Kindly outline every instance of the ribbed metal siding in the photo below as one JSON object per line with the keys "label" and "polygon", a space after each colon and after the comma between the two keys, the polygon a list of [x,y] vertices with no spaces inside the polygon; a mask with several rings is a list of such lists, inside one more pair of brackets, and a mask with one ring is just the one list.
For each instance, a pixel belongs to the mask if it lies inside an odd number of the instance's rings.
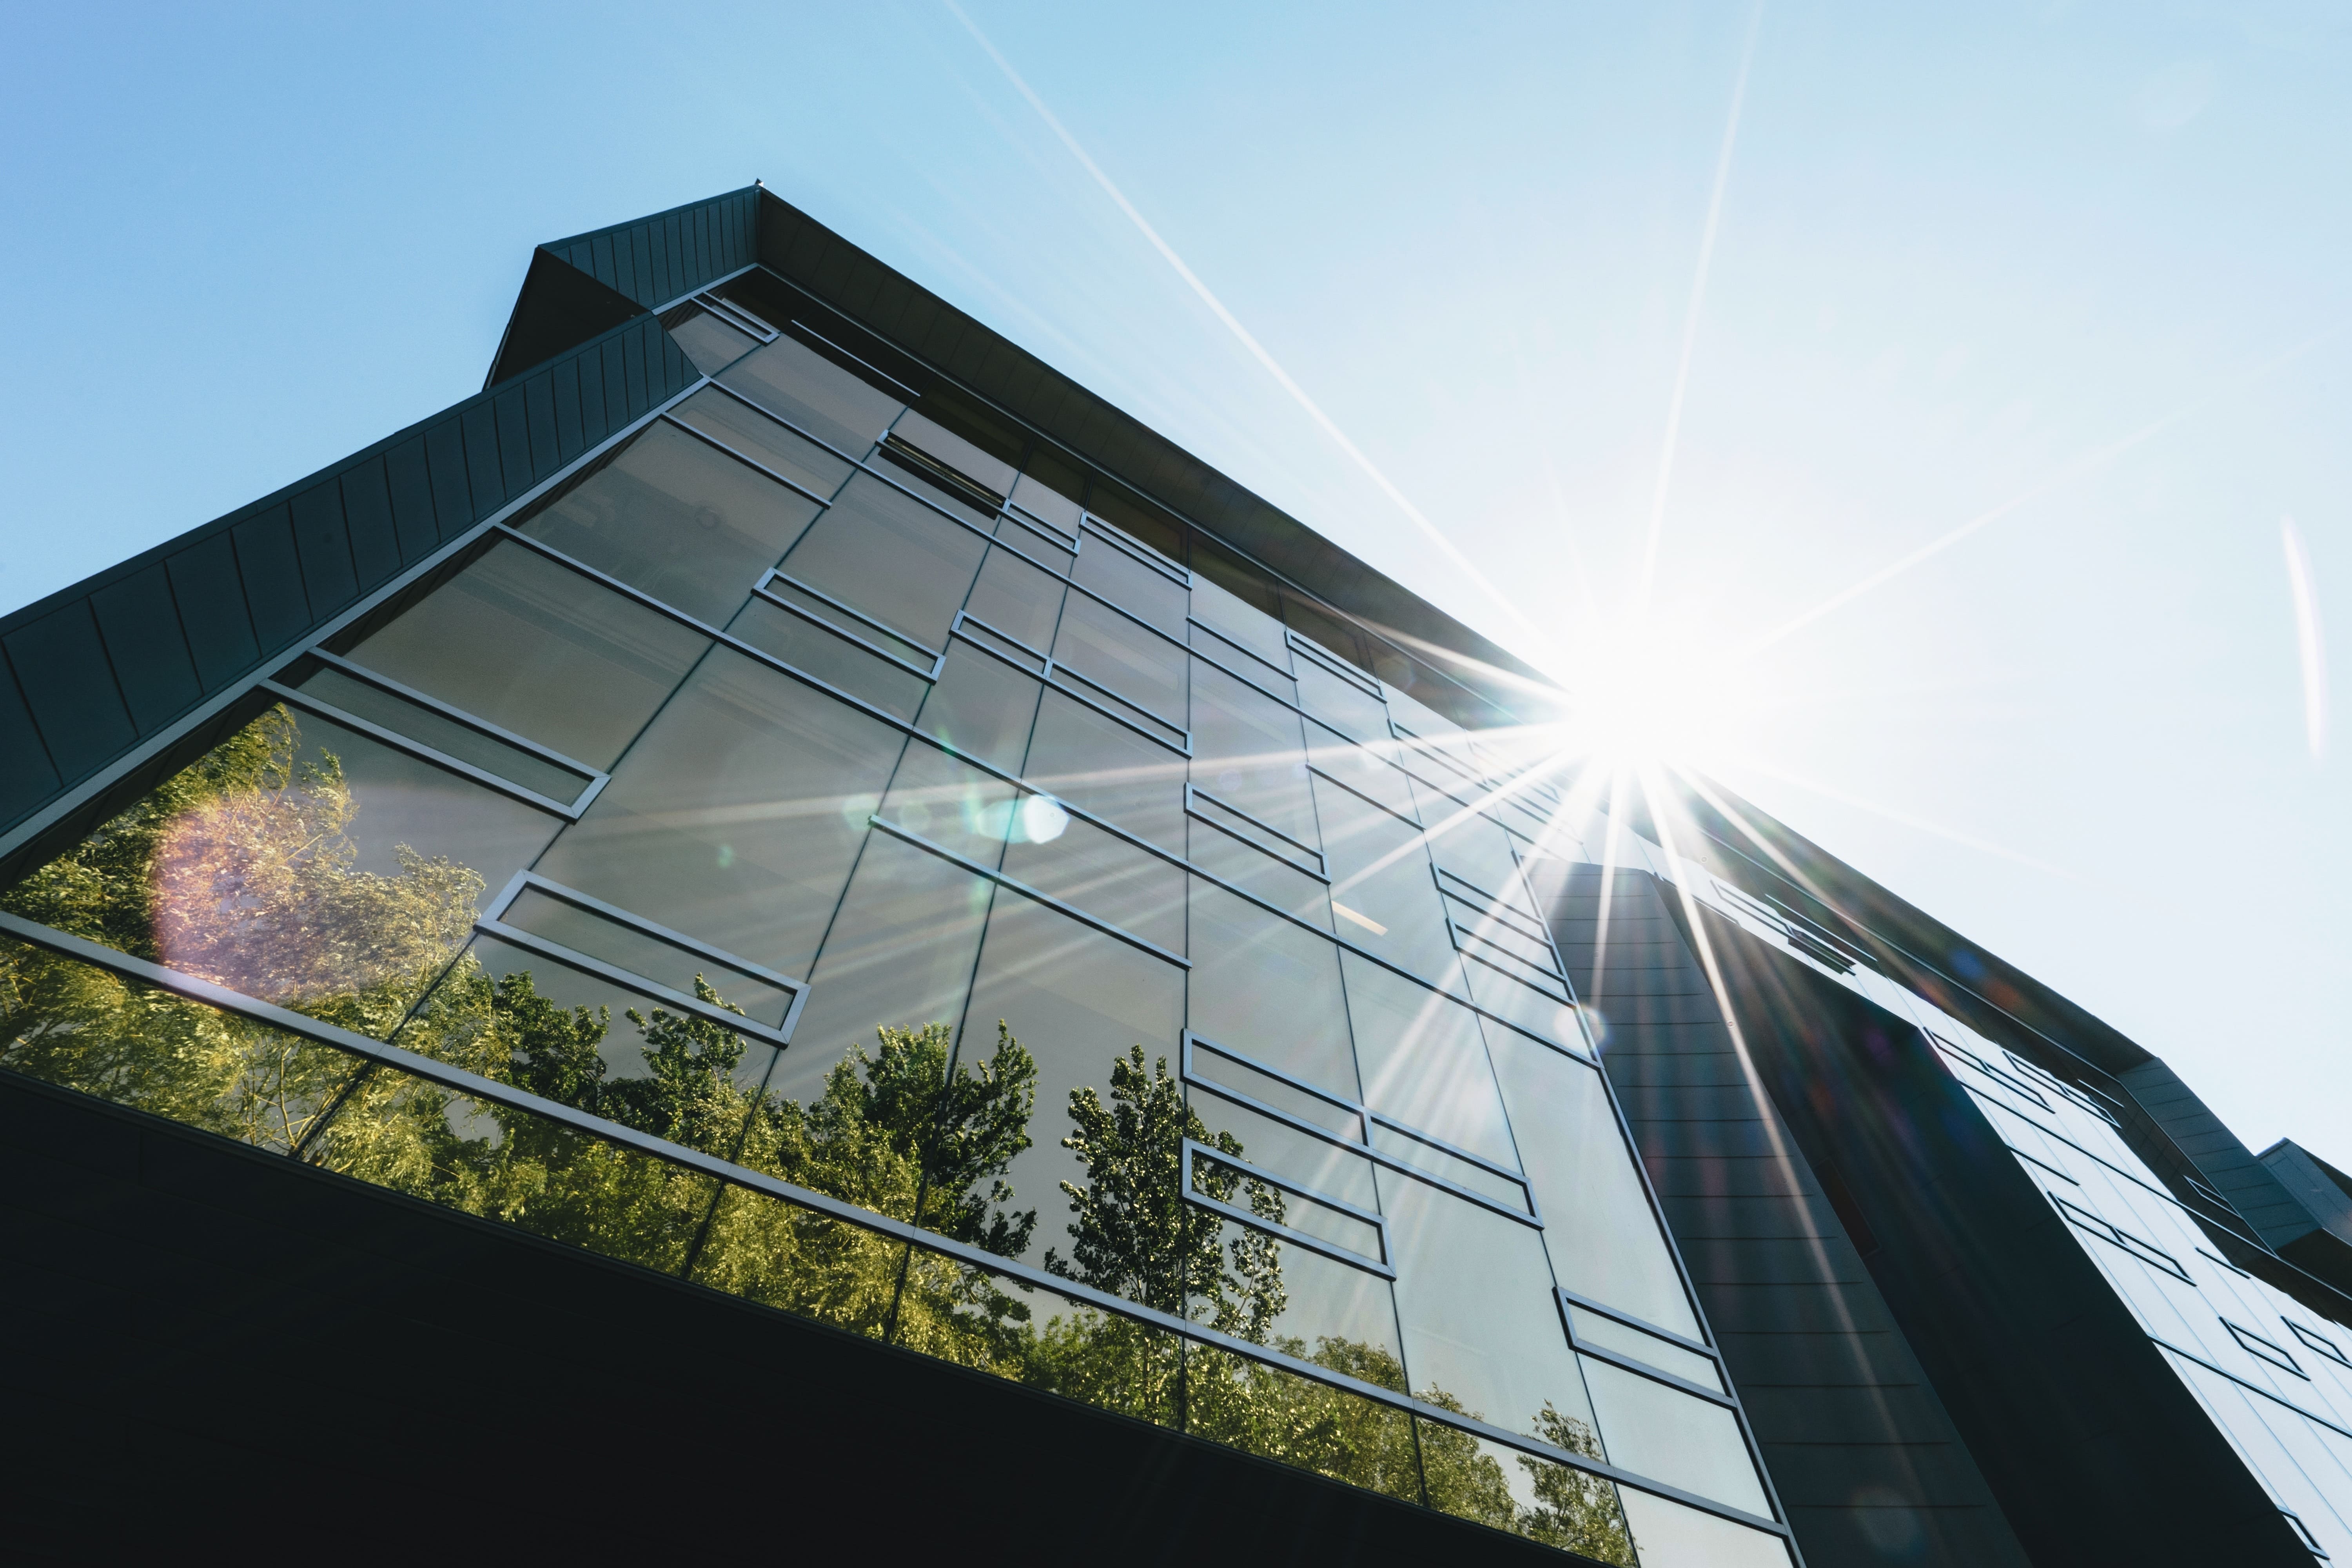
{"label": "ribbed metal siding", "polygon": [[677,208],[641,220],[552,242],[542,247],[648,310],[666,303],[757,261],[756,214],[759,191],[755,186]]}

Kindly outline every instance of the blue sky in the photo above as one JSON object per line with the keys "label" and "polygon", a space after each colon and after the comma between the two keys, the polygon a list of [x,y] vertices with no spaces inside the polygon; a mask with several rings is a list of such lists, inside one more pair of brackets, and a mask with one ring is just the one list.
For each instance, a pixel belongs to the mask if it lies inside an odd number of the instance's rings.
{"label": "blue sky", "polygon": [[[2347,717],[2317,755],[2281,520],[2294,518],[2340,709],[2352,701],[2352,20],[2326,6],[1772,5],[1753,6],[1049,6],[963,0],[965,14],[1208,290],[1475,571],[1450,562],[1188,287],[945,5],[855,6],[28,7],[0,11],[0,282],[16,302],[0,393],[0,610],[28,601],[311,470],[477,389],[533,244],[763,179],[788,199],[1445,606],[1588,688],[1609,683],[1628,626],[1670,673],[1650,679],[1696,760],[1738,792],[2164,1055],[2257,1148],[2282,1134],[2352,1160],[2352,1040],[2336,1003],[2352,942]],[[1775,639],[1781,628],[1971,521],[1958,541]],[[1654,517],[1657,566],[1648,619],[1632,615]],[[1658,476],[1686,341],[1681,413],[1663,505]],[[1691,304],[1719,175],[1705,293]]]}

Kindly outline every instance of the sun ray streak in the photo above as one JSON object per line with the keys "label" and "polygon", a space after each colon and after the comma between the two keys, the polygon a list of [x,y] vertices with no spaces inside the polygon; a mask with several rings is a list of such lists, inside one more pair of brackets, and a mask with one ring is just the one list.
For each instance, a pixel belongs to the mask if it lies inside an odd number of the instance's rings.
{"label": "sun ray streak", "polygon": [[1297,404],[1448,561],[1556,661],[1560,656],[1553,637],[1519,608],[1443,533],[1349,438],[1208,288],[1124,195],[955,0],[942,2],[1084,169],[1179,277]]}
{"label": "sun ray streak", "polygon": [[1737,657],[1749,659],[1819,619],[1869,593],[2048,492],[2098,468],[2279,369],[2343,331],[2352,321],[2337,323],[2250,369],[2221,382],[2211,391],[2120,438],[2082,453],[2037,483],[1872,574],[1747,645]]}
{"label": "sun ray streak", "polygon": [[2292,517],[2281,518],[2282,542],[2296,622],[2297,645],[2302,674],[2306,744],[2315,764],[2325,758],[2328,699],[2324,634],[2314,576],[2305,542]]}
{"label": "sun ray streak", "polygon": [[1636,616],[1646,615],[1652,597],[1658,551],[1699,321],[1719,224],[1719,218],[1741,118],[1746,89],[1764,13],[1763,0],[1758,0],[1750,17],[1717,158],[1691,293],[1687,304],[1665,432],[1662,442],[1635,598]]}

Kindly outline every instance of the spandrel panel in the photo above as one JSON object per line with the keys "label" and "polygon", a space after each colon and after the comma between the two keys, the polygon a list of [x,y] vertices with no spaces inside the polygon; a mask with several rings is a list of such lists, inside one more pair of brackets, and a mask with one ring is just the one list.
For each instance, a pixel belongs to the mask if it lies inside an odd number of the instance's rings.
{"label": "spandrel panel", "polygon": [[361,1080],[305,1155],[308,1163],[480,1217],[500,1220],[536,1235],[668,1274],[679,1270],[709,1211],[719,1184],[710,1177],[535,1113],[454,1092],[419,1078],[380,1067]]}
{"label": "spandrel panel", "polygon": [[1633,1568],[1634,1562],[1615,1487],[1603,1479],[1421,1416],[1415,1420],[1429,1507],[1622,1568]]}
{"label": "spandrel panel", "polygon": [[[913,720],[928,698],[931,685],[902,667],[878,657],[860,641],[877,641],[868,632],[862,640],[855,622],[843,616],[803,616],[755,596],[726,629],[745,643],[902,720]],[[834,627],[848,626],[847,636]]]}
{"label": "spandrel panel", "polygon": [[322,666],[299,682],[304,694],[563,804],[571,804],[591,782],[583,773],[568,771],[528,751],[500,742],[434,710],[402,698],[332,667]]}
{"label": "spandrel panel", "polygon": [[1503,1029],[1490,1032],[1489,1051],[1515,1125],[1525,1130],[1520,1150],[1548,1226],[1544,1237],[1560,1281],[1566,1289],[1685,1338],[1699,1339],[1700,1330],[1598,1070]]}
{"label": "spandrel panel", "polygon": [[1160,637],[1120,613],[1083,594],[1072,594],[1064,605],[1053,648],[1055,660],[1179,729],[1185,711],[1186,655],[1181,647]]}
{"label": "spandrel panel", "polygon": [[1510,1131],[1486,1058],[1475,1015],[1465,1006],[1352,954],[1341,957],[1366,1106],[1442,1141],[1512,1169],[1517,1164]]}
{"label": "spandrel panel", "polygon": [[1338,955],[1333,944],[1212,885],[1194,879],[1192,890],[1190,1027],[1193,1033],[1350,1100],[1360,1099],[1355,1057],[1349,1046],[1348,1001],[1342,994]]}
{"label": "spandrel panel", "polygon": [[589,765],[607,770],[710,645],[707,638],[521,544],[504,542],[347,652],[353,661]]}
{"label": "spandrel panel", "polygon": [[1593,1358],[1580,1358],[1603,1443],[1612,1462],[1636,1473],[1768,1518],[1771,1511],[1732,1410]]}
{"label": "spandrel panel", "polygon": [[1061,581],[1014,552],[1000,548],[990,551],[964,606],[965,612],[1042,656],[1052,649],[1066,587]]}
{"label": "spandrel panel", "polygon": [[[1174,1206],[1180,1145],[1187,1122],[1177,1065],[1183,993],[1183,971],[1017,894],[1000,889],[982,946],[964,1033],[967,1050],[992,1037],[1000,1020],[1036,1063],[1035,1108],[1028,1131],[1033,1144],[1012,1163],[1013,1206],[1037,1210],[1036,1226],[1021,1256],[1102,1289],[1171,1312],[1181,1311],[1181,1260],[1172,1249],[1152,1247],[1132,1228]],[[1084,1196],[1074,1202],[1059,1186],[1066,1181]],[[1122,1110],[1133,1119],[1125,1130],[1118,1125]]]}
{"label": "spandrel panel", "polygon": [[905,406],[894,396],[872,385],[787,336],[735,363],[719,378],[722,384],[853,458],[863,457]]}
{"label": "spandrel panel", "polygon": [[785,559],[786,574],[881,622],[903,637],[933,649],[941,648],[988,546],[986,539],[870,474],[860,474],[850,481]]}
{"label": "spandrel panel", "polygon": [[631,751],[588,813],[559,840],[538,868],[551,879],[785,974],[805,975],[866,826],[905,741],[899,732],[739,653],[717,649]]}
{"label": "spandrel panel", "polygon": [[282,1154],[303,1143],[362,1064],[347,1055],[0,935],[0,1068]]}
{"label": "spandrel panel", "polygon": [[1559,1442],[1558,1431],[1588,1440],[1594,1427],[1579,1367],[1562,1328],[1538,1235],[1528,1226],[1384,1167],[1377,1174],[1398,1256],[1396,1290],[1407,1365],[1415,1396],[1509,1429]]}
{"label": "spandrel panel", "polygon": [[1428,858],[1417,830],[1348,791],[1318,777],[1314,791],[1323,826],[1323,846],[1331,877],[1329,895],[1339,931],[1350,942],[1439,984],[1461,987],[1461,971]]}
{"label": "spandrel panel", "polygon": [[1181,954],[1184,949],[1186,875],[1180,868],[1085,820],[1070,816],[1048,802],[1031,795],[1037,806],[1024,805],[1004,852],[1003,872],[1069,905],[1136,935],[1170,952]]}
{"label": "spandrel panel", "polygon": [[720,1157],[731,1157],[777,1051],[709,1017],[513,944],[483,936],[451,970],[394,1040],[399,1046],[609,1121]]}
{"label": "spandrel panel", "polygon": [[1003,781],[930,745],[919,742],[908,747],[879,812],[882,818],[992,869],[1000,864],[1007,837],[1049,825],[1039,820],[1044,812],[1023,809],[1026,795]]}
{"label": "spandrel panel", "polygon": [[820,498],[829,498],[849,476],[854,467],[825,448],[809,441],[737,398],[707,387],[670,411],[671,417],[705,432],[778,474],[806,487]]}
{"label": "spandrel panel", "polygon": [[[829,1076],[859,1052],[873,1058],[882,1050],[884,1029],[919,1037],[930,1030],[943,1048],[961,1017],[991,893],[987,879],[879,831],[870,837],[814,970],[807,1003],[771,1086],[772,1094],[811,1107],[826,1095]],[[969,1042],[965,1059],[986,1059],[993,1047],[992,1020]],[[893,1212],[910,1217],[910,1204]],[[903,1146],[918,1147],[908,1131]],[[867,1069],[849,1069],[860,1080]]]}
{"label": "spandrel panel", "polygon": [[1063,799],[1167,848],[1181,852],[1186,841],[1181,803],[1186,760],[1065,693],[1048,688],[1036,712],[1035,732],[1030,742],[1024,775]]}
{"label": "spandrel panel", "polygon": [[[1409,1413],[1393,1406],[1216,1348],[1195,1346],[1187,1352],[1188,1432],[1377,1493],[1416,1503],[1421,1500],[1419,1468]],[[1378,1384],[1387,1352],[1343,1335],[1332,1338],[1329,1349],[1315,1353],[1331,1356],[1337,1369]]]}
{"label": "spandrel panel", "polygon": [[[1011,773],[1019,773],[1038,705],[1043,682],[958,638],[948,645],[941,669],[917,719],[920,731],[963,753]],[[1044,693],[1049,702],[1055,695],[1047,689]]]}
{"label": "spandrel panel", "polygon": [[1076,582],[1118,605],[1172,637],[1182,637],[1189,597],[1186,587],[1097,534],[1083,540],[1072,575]]}
{"label": "spandrel panel", "polygon": [[1643,1568],[1793,1568],[1793,1559],[1780,1538],[1627,1488],[1620,1492],[1633,1539]]}
{"label": "spandrel panel", "polygon": [[791,1007],[792,991],[766,978],[657,936],[527,884],[499,915],[499,921],[584,954],[619,966],[682,994],[698,995],[698,980],[709,987],[723,1003],[772,1027],[781,1027]]}
{"label": "spandrel panel", "polygon": [[740,608],[761,576],[792,547],[818,511],[816,503],[675,426],[657,422],[614,458],[522,525],[521,531],[710,626],[723,626]]}
{"label": "spandrel panel", "polygon": [[1301,724],[1297,715],[1221,669],[1195,658],[1192,708],[1193,764],[1191,776],[1197,784],[1307,847],[1320,847],[1313,804],[1309,793]]}

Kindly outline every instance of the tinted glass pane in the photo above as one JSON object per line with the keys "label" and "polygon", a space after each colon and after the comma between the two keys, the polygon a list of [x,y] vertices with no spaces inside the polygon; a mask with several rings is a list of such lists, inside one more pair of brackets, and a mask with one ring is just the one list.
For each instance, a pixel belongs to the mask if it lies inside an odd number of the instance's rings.
{"label": "tinted glass pane", "polygon": [[1387,737],[1387,712],[1382,703],[1358,686],[1325,670],[1311,658],[1300,658],[1297,662],[1301,705],[1339,730],[1360,740],[1381,741]]}
{"label": "tinted glass pane", "polygon": [[1189,1026],[1194,1033],[1351,1100],[1360,1099],[1355,1059],[1349,1047],[1348,1005],[1341,993],[1338,953],[1331,943],[1221,889],[1193,880]]}
{"label": "tinted glass pane", "polygon": [[[900,719],[912,720],[928,696],[930,684],[905,668],[879,657],[856,639],[863,629],[846,616],[794,613],[763,598],[753,598],[726,628],[745,642]],[[868,639],[878,644],[882,639],[868,633]],[[835,629],[836,622],[849,629]]]}
{"label": "tinted glass pane", "polygon": [[1566,1309],[1574,1325],[1578,1342],[1602,1348],[1706,1387],[1722,1391],[1725,1386],[1715,1361],[1609,1317],[1570,1303]]}
{"label": "tinted glass pane", "polygon": [[1019,772],[1041,692],[1041,682],[959,638],[948,646],[940,674],[918,717],[922,731],[962,752],[1009,772]]}
{"label": "tinted glass pane", "polygon": [[301,680],[300,688],[306,694],[563,804],[571,804],[591,781],[584,775],[561,767],[531,752],[506,743],[441,713],[327,666]]}
{"label": "tinted glass pane", "polygon": [[908,1245],[758,1192],[730,1185],[720,1195],[689,1276],[697,1282],[871,1338],[882,1338],[908,1258]]}
{"label": "tinted glass pane", "polygon": [[891,395],[874,387],[787,336],[761,349],[732,366],[720,378],[724,384],[821,440],[856,457],[864,455],[904,406]]}
{"label": "tinted glass pane", "polygon": [[1488,1045],[1515,1126],[1524,1130],[1521,1152],[1547,1223],[1545,1240],[1562,1286],[1686,1338],[1699,1338],[1699,1329],[1597,1070],[1505,1030],[1493,1030]]}
{"label": "tinted glass pane", "polygon": [[919,1249],[910,1273],[898,1343],[1141,1420],[1170,1426],[1178,1419],[1185,1349],[1177,1336],[1014,1279],[931,1258]]}
{"label": "tinted glass pane", "polygon": [[1635,1563],[1616,1488],[1604,1480],[1424,1418],[1415,1420],[1430,1507],[1623,1568]]}
{"label": "tinted glass pane", "polygon": [[1196,624],[1187,626],[1187,643],[1194,652],[1286,701],[1295,703],[1297,699],[1297,686],[1286,668],[1276,668],[1205,626]]}
{"label": "tinted glass pane", "polygon": [[1181,850],[1186,841],[1181,803],[1186,760],[1062,692],[1049,689],[1044,694],[1023,774],[1061,797],[1166,847]]}
{"label": "tinted glass pane", "polygon": [[1293,664],[1279,622],[1222,587],[1204,561],[1195,573],[1191,601],[1191,615],[1269,665],[1274,672],[1288,673]]}
{"label": "tinted glass pane", "polygon": [[1629,1488],[1620,1494],[1632,1535],[1644,1568],[1790,1568],[1793,1560],[1780,1539]]}
{"label": "tinted glass pane", "polygon": [[360,1063],[343,1054],[0,936],[0,1067],[275,1152],[290,1151],[310,1135]]}
{"label": "tinted glass pane", "polygon": [[1732,1411],[1611,1364],[1583,1357],[1584,1373],[1607,1450],[1613,1462],[1638,1474],[1769,1518],[1770,1510]]}
{"label": "tinted glass pane", "polygon": [[995,538],[1012,549],[1021,552],[1049,572],[1066,577],[1074,565],[1074,541],[1054,534],[1042,524],[1033,522],[1021,514],[1007,514],[999,519]]}
{"label": "tinted glass pane", "polygon": [[583,820],[565,833],[539,868],[552,879],[785,974],[803,976],[903,740],[898,732],[740,654],[716,651],[632,751]]}
{"label": "tinted glass pane", "polygon": [[814,502],[671,425],[656,423],[615,458],[523,525],[523,531],[712,626],[722,626],[742,604],[760,577],[784,554],[818,510]]}
{"label": "tinted glass pane", "polygon": [[1429,825],[1430,854],[1440,868],[1455,874],[1479,891],[1523,910],[1533,910],[1533,900],[1520,881],[1507,835],[1481,813],[1446,806],[1446,802],[1423,802],[1431,810],[1423,818]]}
{"label": "tinted glass pane", "polygon": [[522,545],[505,542],[348,652],[354,661],[596,768],[608,768],[709,645],[706,638]]}
{"label": "tinted glass pane", "polygon": [[[1150,1237],[1134,1230],[1174,1211],[1178,1148],[1186,1124],[1177,1064],[1184,972],[1015,894],[1000,891],[992,917],[968,1013],[967,1047],[989,1038],[1000,1020],[1035,1060],[1037,1076],[1031,1147],[1013,1163],[1011,1178],[1019,1205],[1038,1209],[1037,1224],[1023,1256],[1107,1290],[1171,1310],[1181,1310],[1182,1254],[1213,1231],[1213,1216],[1186,1207],[1198,1221],[1183,1237]],[[1122,1208],[1112,1193],[1141,1194],[1141,1205]],[[1075,1203],[1059,1187],[1066,1181],[1085,1196]],[[1117,1125],[1124,1109],[1129,1130]]]}
{"label": "tinted glass pane", "polygon": [[1011,465],[985,452],[968,440],[911,409],[894,422],[891,433],[896,439],[906,442],[937,462],[1001,499],[1013,488],[1014,474]]}
{"label": "tinted glass pane", "polygon": [[[1188,1432],[1390,1497],[1420,1501],[1419,1471],[1409,1415],[1402,1410],[1216,1348],[1192,1347],[1187,1359]],[[1302,1357],[1376,1384],[1389,1381],[1393,1354],[1376,1340],[1345,1333],[1309,1333],[1305,1331],[1326,1319],[1314,1307],[1315,1292],[1301,1290],[1298,1331],[1293,1331],[1286,1313],[1276,1338],[1303,1344]]]}
{"label": "tinted glass pane", "polygon": [[1218,1085],[1330,1131],[1349,1142],[1362,1143],[1365,1138],[1364,1120],[1360,1114],[1300,1089],[1297,1085],[1258,1068],[1231,1050],[1195,1037],[1191,1075],[1196,1083]]}
{"label": "tinted glass pane", "polygon": [[1053,897],[1134,934],[1171,953],[1183,953],[1185,936],[1185,873],[1178,867],[1083,819],[1073,817],[1040,799],[1036,807],[1023,807],[1003,861],[1005,873]]}
{"label": "tinted glass pane", "polygon": [[790,989],[721,960],[653,935],[635,926],[528,885],[499,914],[499,922],[541,937],[582,953],[618,966],[683,994],[697,995],[698,980],[716,993],[716,1000],[771,1026],[782,1026],[793,1000]]}
{"label": "tinted glass pane", "polygon": [[[1475,1001],[1499,1016],[1545,1038],[1573,1044],[1581,1042],[1573,1009],[1559,979],[1544,976],[1537,965],[1514,963],[1496,955],[1495,963],[1474,961],[1464,964]],[[1472,942],[1473,951],[1487,952]]]}
{"label": "tinted glass pane", "polygon": [[966,612],[1042,656],[1053,647],[1066,587],[1060,580],[1010,550],[992,549],[964,607]]}
{"label": "tinted glass pane", "polygon": [[1204,795],[1196,793],[1192,798],[1189,824],[1189,856],[1194,866],[1327,931],[1332,926],[1326,886],[1306,868],[1320,865],[1316,858]]}
{"label": "tinted glass pane", "polygon": [[1083,595],[1071,595],[1064,608],[1053,652],[1056,660],[1180,729],[1185,710],[1184,689],[1186,656],[1180,647],[1154,635],[1113,609]]}
{"label": "tinted glass pane", "polygon": [[[940,1061],[961,1016],[989,895],[987,881],[920,849],[877,832],[871,837],[815,968],[808,1003],[771,1088],[780,1097],[811,1107],[825,1098],[829,1079],[838,1069],[852,1072],[851,1088],[869,1071],[842,1063],[882,1051],[884,1029],[917,1036],[934,1030]],[[918,1151],[929,1101],[903,1109],[919,1121],[892,1133],[901,1152],[912,1159]],[[913,1215],[911,1184],[901,1196],[837,1193],[906,1218]],[[993,1048],[993,1021],[972,1040],[968,1058],[985,1061]]]}
{"label": "tinted glass pane", "polygon": [[718,1022],[516,945],[482,936],[395,1037],[398,1045],[606,1120],[720,1157],[730,1157],[777,1050]]}
{"label": "tinted glass pane", "polygon": [[676,341],[698,371],[707,375],[717,373],[755,346],[755,341],[747,333],[723,322],[709,312],[697,309],[684,320],[668,329],[670,336]]}
{"label": "tinted glass pane", "polygon": [[1403,774],[1385,759],[1381,746],[1356,744],[1343,739],[1336,732],[1311,723],[1306,727],[1311,766],[1409,823],[1418,820],[1413,793]]}
{"label": "tinted glass pane", "polygon": [[853,470],[852,466],[832,452],[807,440],[735,397],[708,387],[671,410],[670,416],[707,433],[767,468],[808,488],[820,497],[830,497]]}
{"label": "tinted glass pane", "polygon": [[1416,830],[1347,790],[1318,777],[1314,784],[1331,878],[1330,897],[1339,931],[1349,941],[1434,980],[1458,986],[1460,971],[1430,865]]}
{"label": "tinted glass pane", "polygon": [[1396,1291],[1408,1369],[1415,1395],[1531,1436],[1562,1431],[1588,1442],[1593,1426],[1576,1359],[1566,1340],[1537,1231],[1385,1167],[1377,1173],[1398,1254]]}
{"label": "tinted glass pane", "polygon": [[[1206,1142],[1262,1171],[1367,1214],[1380,1213],[1380,1197],[1372,1174],[1372,1163],[1365,1155],[1261,1113],[1197,1084],[1192,1095],[1192,1109],[1213,1133]],[[1284,1200],[1262,1216],[1381,1258],[1377,1245],[1356,1219],[1339,1225],[1308,1215],[1304,1205],[1291,1205],[1286,1189],[1276,1188]],[[1248,1209],[1249,1196],[1216,1192],[1196,1178],[1195,1189]],[[1230,1147],[1216,1134],[1230,1136]]]}
{"label": "tinted glass pane", "polygon": [[1072,578],[1174,637],[1182,637],[1189,596],[1185,586],[1097,533],[1083,541]]}
{"label": "tinted glass pane", "polygon": [[787,558],[785,571],[800,581],[859,610],[926,647],[940,648],[987,547],[985,539],[871,475],[854,478]]}
{"label": "tinted glass pane", "polygon": [[998,867],[1007,837],[1048,830],[1058,833],[1063,826],[1052,820],[1049,805],[1024,809],[1028,796],[1001,780],[932,746],[918,742],[908,747],[881,809],[882,817],[984,867]]}
{"label": "tinted glass pane", "polygon": [[1517,1163],[1475,1014],[1464,1006],[1352,954],[1341,955],[1366,1105],[1442,1141],[1511,1168]]}
{"label": "tinted glass pane", "polygon": [[1301,725],[1297,715],[1221,669],[1195,659],[1192,699],[1193,757],[1192,778],[1200,785],[1308,847],[1319,845],[1307,783]]}
{"label": "tinted glass pane", "polygon": [[1371,1143],[1381,1151],[1454,1186],[1486,1196],[1520,1214],[1529,1213],[1526,1188],[1516,1181],[1454,1153],[1429,1142],[1376,1121],[1370,1127]]}
{"label": "tinted glass pane", "polygon": [[1076,500],[1035,476],[1024,474],[1016,482],[1011,497],[1013,504],[1052,525],[1066,535],[1076,537],[1081,530],[1081,510]]}

